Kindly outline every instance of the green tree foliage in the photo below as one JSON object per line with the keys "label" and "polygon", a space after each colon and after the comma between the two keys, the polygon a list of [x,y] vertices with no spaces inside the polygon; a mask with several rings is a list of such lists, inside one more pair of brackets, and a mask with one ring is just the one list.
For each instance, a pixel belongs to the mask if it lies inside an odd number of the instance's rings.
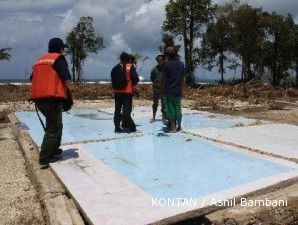
{"label": "green tree foliage", "polygon": [[11,57],[11,54],[9,53],[11,50],[11,48],[4,48],[0,49],[0,60],[5,60],[9,61]]}
{"label": "green tree foliage", "polygon": [[241,61],[242,67],[242,80],[247,81],[253,78],[258,78],[266,74],[271,73],[273,85],[279,85],[281,80],[288,76],[291,68],[295,69],[297,75],[298,71],[297,61],[298,49],[298,31],[291,15],[285,16],[278,15],[274,12],[270,14],[259,8],[254,8],[246,4],[241,4],[236,0],[232,2],[217,8],[214,19],[208,25],[201,42],[201,48],[197,51],[199,58],[198,62],[204,65],[204,67],[210,70],[215,66],[218,66],[222,82],[225,68],[236,68]]}
{"label": "green tree foliage", "polygon": [[229,21],[229,17],[227,13],[228,8],[224,7],[219,7],[216,12],[214,20],[207,26],[206,32],[203,36],[201,44],[201,48],[197,50],[199,63],[203,65],[205,69],[212,70],[216,66],[218,67],[218,71],[221,75],[221,83],[224,83],[224,76],[226,64],[228,64],[227,67],[231,69],[236,69],[239,64],[235,58],[232,58],[231,45],[230,30]]}
{"label": "green tree foliage", "polygon": [[273,79],[273,85],[279,85],[282,78],[288,75],[288,71],[291,66],[297,57],[297,50],[294,46],[298,44],[295,42],[295,25],[293,19],[291,15],[285,17],[277,14],[274,11],[271,15],[267,15],[269,19],[268,20],[268,25],[267,29],[268,35],[267,39],[264,45],[265,54],[264,55],[264,64],[271,70]]}
{"label": "green tree foliage", "polygon": [[235,9],[231,11],[230,18],[230,31],[231,51],[236,55],[242,60],[242,76],[245,80],[249,80],[253,78],[252,67],[252,62],[258,63],[257,61],[259,60],[258,56],[260,49],[260,45],[265,37],[265,33],[264,24],[262,18],[262,10],[257,8],[253,8],[246,4],[242,4]]}
{"label": "green tree foliage", "polygon": [[211,3],[211,0],[170,0],[165,7],[166,15],[166,19],[163,24],[163,31],[168,32],[183,39],[185,60],[186,70],[186,80],[188,84],[192,84],[195,82],[194,71],[197,65],[195,58],[195,41],[202,35],[203,31],[203,26],[209,22],[212,17],[214,9]]}
{"label": "green tree foliage", "polygon": [[66,52],[66,54],[70,55],[72,64],[73,66],[72,70],[73,74],[73,81],[80,81],[82,77],[82,73],[83,67],[84,62],[88,56],[89,53],[98,53],[98,51],[104,48],[103,39],[100,35],[96,35],[93,25],[93,17],[81,17],[76,27],[74,27],[70,33],[66,36],[66,41],[69,46]]}

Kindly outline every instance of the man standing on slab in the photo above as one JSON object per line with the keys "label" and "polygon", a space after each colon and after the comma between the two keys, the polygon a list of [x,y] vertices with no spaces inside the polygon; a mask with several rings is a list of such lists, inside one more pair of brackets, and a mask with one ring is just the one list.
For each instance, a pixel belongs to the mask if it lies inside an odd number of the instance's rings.
{"label": "man standing on slab", "polygon": [[182,111],[181,107],[182,89],[184,81],[185,72],[185,68],[183,63],[179,60],[174,48],[172,47],[168,47],[165,52],[166,56],[168,60],[164,67],[164,72],[162,85],[167,117],[169,120],[169,127],[168,132],[173,132],[180,131],[181,129]]}
{"label": "man standing on slab", "polygon": [[150,122],[155,122],[156,120],[156,115],[159,103],[159,100],[161,100],[161,109],[163,122],[165,120],[165,116],[164,105],[163,97],[161,92],[162,86],[163,73],[164,65],[164,59],[163,55],[158,55],[156,58],[156,60],[158,64],[152,69],[150,79],[152,83],[153,91],[153,103],[152,108],[153,112],[153,116]]}
{"label": "man standing on slab", "polygon": [[65,101],[69,98],[71,98],[69,87],[69,83],[71,79],[71,76],[69,71],[67,62],[63,54],[66,47],[67,47],[60,38],[54,38],[49,41],[48,49],[48,53],[40,57],[33,65],[33,70],[31,78],[32,86],[30,100],[34,101],[37,109],[46,117],[46,126],[43,125],[45,132],[40,153],[39,162],[42,166],[42,168],[47,168],[50,163],[60,160],[57,156],[61,154],[62,150],[60,149],[63,125],[62,120],[62,113],[65,105]]}
{"label": "man standing on slab", "polygon": [[133,97],[134,90],[135,86],[139,82],[139,78],[135,68],[133,64],[131,55],[128,54],[124,52],[120,55],[120,60],[121,62],[114,67],[111,72],[112,86],[114,90],[115,96],[115,107],[114,118],[115,132],[118,133],[123,132],[120,126],[122,120],[122,128],[127,132],[136,132],[136,126],[131,116],[132,111]]}

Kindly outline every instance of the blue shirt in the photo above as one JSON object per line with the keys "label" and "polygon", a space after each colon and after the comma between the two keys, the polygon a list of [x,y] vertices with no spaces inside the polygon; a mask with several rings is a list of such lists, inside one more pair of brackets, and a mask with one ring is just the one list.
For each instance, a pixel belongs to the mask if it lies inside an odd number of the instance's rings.
{"label": "blue shirt", "polygon": [[165,64],[164,71],[164,79],[165,83],[164,90],[164,96],[167,97],[181,97],[182,95],[182,87],[183,79],[185,75],[185,69],[184,65],[180,60],[176,59],[177,60],[170,60]]}
{"label": "blue shirt", "polygon": [[66,81],[71,80],[71,75],[68,68],[68,64],[64,55],[61,55],[55,62],[53,66],[54,68],[60,76],[63,81]]}

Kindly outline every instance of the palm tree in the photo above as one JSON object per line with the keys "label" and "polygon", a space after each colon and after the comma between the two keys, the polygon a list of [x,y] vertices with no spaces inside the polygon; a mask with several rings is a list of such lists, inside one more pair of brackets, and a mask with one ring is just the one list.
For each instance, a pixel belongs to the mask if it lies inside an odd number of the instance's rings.
{"label": "palm tree", "polygon": [[0,60],[5,60],[9,61],[11,57],[11,54],[8,52],[12,49],[10,48],[4,48],[0,49]]}

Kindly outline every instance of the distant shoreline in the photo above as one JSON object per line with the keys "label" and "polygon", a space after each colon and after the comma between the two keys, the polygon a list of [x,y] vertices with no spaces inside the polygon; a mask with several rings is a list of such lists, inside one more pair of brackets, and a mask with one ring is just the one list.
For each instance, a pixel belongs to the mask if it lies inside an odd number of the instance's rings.
{"label": "distant shoreline", "polygon": [[[30,81],[26,79],[23,80],[19,79],[0,79],[0,85],[5,85],[9,84],[14,85],[30,85]],[[82,81],[82,83],[87,84],[109,84],[112,82],[109,80],[102,79],[104,80],[86,80]],[[197,83],[203,85],[212,84],[217,84],[218,82],[218,80],[202,80]],[[141,84],[149,84],[153,83],[149,80],[143,80],[145,81],[140,81]]]}
{"label": "distant shoreline", "polygon": [[[31,83],[27,81],[8,81],[2,82],[0,79],[0,85],[5,85],[9,84],[14,85],[30,85]],[[83,81],[80,83],[89,84],[109,84],[112,82],[108,81]],[[149,81],[142,81],[139,83],[144,84],[151,84],[151,82]]]}

